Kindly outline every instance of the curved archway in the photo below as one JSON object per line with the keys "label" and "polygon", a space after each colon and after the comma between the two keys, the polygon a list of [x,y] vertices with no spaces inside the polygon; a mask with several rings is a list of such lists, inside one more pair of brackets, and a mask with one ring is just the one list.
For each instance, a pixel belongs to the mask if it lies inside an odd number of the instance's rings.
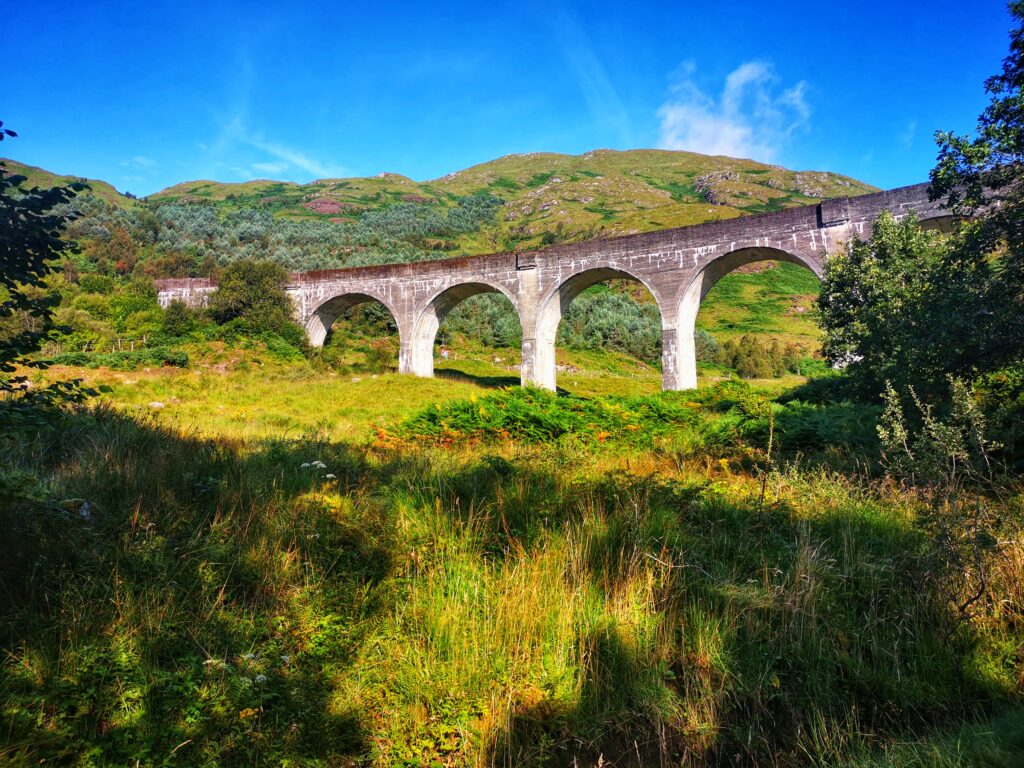
{"label": "curved archway", "polygon": [[539,303],[535,322],[533,339],[524,338],[523,349],[522,381],[524,385],[530,384],[553,390],[557,388],[557,373],[555,347],[559,324],[571,304],[582,292],[595,285],[610,280],[623,279],[640,283],[653,297],[661,318],[662,330],[662,355],[663,371],[674,366],[675,354],[675,339],[664,331],[671,327],[672,313],[666,314],[667,307],[659,293],[648,281],[634,274],[616,268],[604,267],[590,269],[572,275],[550,290]]}
{"label": "curved archway", "polygon": [[401,355],[401,370],[420,376],[432,376],[434,372],[434,345],[438,331],[446,316],[462,302],[475,296],[487,294],[497,294],[505,297],[511,304],[517,318],[522,326],[522,320],[516,298],[503,287],[480,281],[470,281],[449,286],[436,293],[416,314],[409,340],[403,340]]}
{"label": "curved archway", "polygon": [[311,313],[305,324],[305,329],[311,346],[316,347],[322,346],[332,325],[336,319],[357,305],[369,302],[374,302],[383,305],[393,318],[397,318],[397,314],[392,306],[381,297],[359,292],[352,292],[335,296],[323,302]]}
{"label": "curved archway", "polygon": [[[370,371],[377,372],[390,369],[398,362],[396,346],[393,339],[397,334],[400,349],[402,330],[397,321],[397,315],[389,304],[377,296],[359,292],[354,292],[335,296],[322,303],[310,316],[305,325],[307,335],[312,346],[324,348],[324,359],[347,366],[352,365],[358,370],[368,367]],[[331,342],[333,333],[339,331],[336,322],[346,318],[356,324],[355,338],[350,337],[354,330],[350,326],[340,345]],[[356,363],[343,354],[343,346],[353,342],[357,348]],[[360,353],[366,356],[366,362],[359,362]]]}
{"label": "curved archway", "polygon": [[702,300],[722,278],[740,267],[763,261],[775,261],[794,264],[808,269],[820,280],[823,275],[823,267],[817,259],[811,259],[777,248],[754,246],[734,250],[711,261],[686,285],[682,287],[677,304],[678,320],[676,332],[676,342],[678,353],[676,372],[677,378],[671,387],[666,383],[666,389],[693,389],[697,387],[696,346],[695,339],[697,317]]}

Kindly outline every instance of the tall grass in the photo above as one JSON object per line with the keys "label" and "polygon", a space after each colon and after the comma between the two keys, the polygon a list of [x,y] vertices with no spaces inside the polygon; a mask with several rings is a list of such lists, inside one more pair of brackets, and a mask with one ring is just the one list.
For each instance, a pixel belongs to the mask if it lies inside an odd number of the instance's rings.
{"label": "tall grass", "polygon": [[[436,445],[421,439],[337,440],[318,430],[287,440],[202,437],[170,427],[164,414],[142,419],[103,407],[62,416],[55,427],[4,444],[1,520],[8,537],[0,597],[2,761],[13,766],[57,761],[73,765],[601,765],[920,765],[931,748],[951,765],[1011,764],[1016,714],[995,738],[974,730],[978,761],[940,734],[1020,702],[1023,541],[1015,533],[988,585],[986,618],[947,637],[948,608],[924,574],[913,499],[883,488],[868,488],[825,469],[777,469],[769,474],[763,497],[739,443],[720,442],[713,460],[678,457],[670,441],[701,438],[692,403],[705,418],[738,418],[727,387],[717,393],[586,404],[518,392],[548,420],[584,410],[568,433],[590,433],[593,418],[664,426],[664,445],[626,439],[483,439]],[[445,411],[466,418],[488,405],[481,399]],[[1006,503],[1007,516],[1020,515],[1020,498]]]}

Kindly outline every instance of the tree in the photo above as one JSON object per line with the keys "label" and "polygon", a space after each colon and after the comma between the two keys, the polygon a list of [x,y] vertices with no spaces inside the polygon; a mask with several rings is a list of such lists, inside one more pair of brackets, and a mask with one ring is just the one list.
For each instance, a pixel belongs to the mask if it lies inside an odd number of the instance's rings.
{"label": "tree", "polygon": [[184,302],[175,300],[166,307],[162,322],[162,330],[165,335],[172,338],[186,336],[196,327],[196,319],[195,312]]}
{"label": "tree", "polygon": [[976,310],[976,352],[980,368],[987,370],[1024,358],[1024,0],[1016,0],[1008,7],[1018,26],[1011,33],[1010,53],[1003,63],[1002,72],[988,79],[984,87],[991,96],[990,103],[979,117],[975,137],[961,137],[945,131],[936,135],[940,150],[937,166],[931,173],[931,195],[933,199],[945,198],[947,206],[959,216],[970,217],[971,223],[962,228],[955,246],[958,258],[984,274],[987,279]]}
{"label": "tree", "polygon": [[825,334],[823,352],[828,360],[843,367],[865,395],[879,394],[888,380],[899,386],[910,383],[943,382],[946,370],[959,367],[951,357],[951,338],[958,334],[956,318],[942,312],[948,293],[935,290],[936,282],[945,271],[942,264],[948,257],[948,248],[935,233],[923,231],[914,216],[898,222],[886,212],[875,223],[870,240],[850,242],[845,253],[835,254],[826,262],[826,271],[818,301],[821,327]]}
{"label": "tree", "polygon": [[[4,164],[0,162],[0,299],[0,323],[11,324],[13,330],[0,345],[0,393],[22,389],[26,377],[13,375],[18,366],[45,367],[45,361],[27,359],[53,330],[52,311],[60,297],[47,294],[47,277],[57,270],[56,261],[72,247],[62,240],[63,231],[74,214],[54,212],[54,208],[70,201],[78,191],[87,188],[83,182],[45,190],[23,187],[27,177],[7,174]],[[17,136],[0,122],[0,140]],[[56,387],[49,392],[67,391],[67,387]],[[10,323],[19,318],[24,322]]]}
{"label": "tree", "polygon": [[235,322],[251,333],[269,332],[284,336],[290,340],[295,337],[295,324],[292,319],[293,305],[287,292],[288,274],[282,265],[268,261],[238,261],[225,268],[218,281],[218,289],[211,297],[209,306],[212,317],[219,324]]}
{"label": "tree", "polygon": [[880,219],[869,243],[851,242],[846,253],[829,259],[819,301],[827,357],[833,362],[848,363],[853,378],[872,394],[880,395],[888,379],[902,391],[902,384],[914,384],[919,391],[946,392],[948,375],[969,379],[1024,361],[1024,91],[1024,0],[1015,0],[1009,7],[1018,27],[1011,32],[1010,55],[1004,60],[1002,73],[985,81],[992,100],[979,118],[973,138],[938,132],[939,159],[931,174],[930,197],[945,200],[946,207],[961,221],[947,243],[918,231],[915,222]]}

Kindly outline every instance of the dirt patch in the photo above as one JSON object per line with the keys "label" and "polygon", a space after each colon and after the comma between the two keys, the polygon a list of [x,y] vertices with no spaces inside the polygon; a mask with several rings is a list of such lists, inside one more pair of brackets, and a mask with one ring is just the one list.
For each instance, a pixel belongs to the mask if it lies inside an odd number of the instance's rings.
{"label": "dirt patch", "polygon": [[785,316],[793,316],[802,315],[813,310],[817,297],[813,295],[798,295],[791,297],[790,305],[785,312]]}
{"label": "dirt patch", "polygon": [[738,267],[732,271],[735,274],[758,274],[778,267],[778,262],[769,260],[763,261],[755,262]]}

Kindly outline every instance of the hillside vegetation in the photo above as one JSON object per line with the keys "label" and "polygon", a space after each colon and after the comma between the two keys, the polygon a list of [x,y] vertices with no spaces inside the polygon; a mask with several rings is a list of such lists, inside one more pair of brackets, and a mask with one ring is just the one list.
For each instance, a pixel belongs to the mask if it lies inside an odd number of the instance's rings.
{"label": "hillside vegetation", "polygon": [[667,150],[596,150],[577,156],[543,153],[508,156],[422,183],[394,173],[383,173],[374,178],[324,179],[306,185],[269,181],[239,183],[191,182],[176,185],[151,196],[154,202],[209,202],[226,211],[263,206],[286,218],[353,221],[362,213],[390,204],[413,204],[448,210],[463,196],[489,194],[505,201],[495,223],[445,243],[446,248],[469,254],[539,246],[547,242],[654,230],[814,203],[826,198],[863,194],[877,189],[839,174],[820,172],[797,172],[752,161]]}

